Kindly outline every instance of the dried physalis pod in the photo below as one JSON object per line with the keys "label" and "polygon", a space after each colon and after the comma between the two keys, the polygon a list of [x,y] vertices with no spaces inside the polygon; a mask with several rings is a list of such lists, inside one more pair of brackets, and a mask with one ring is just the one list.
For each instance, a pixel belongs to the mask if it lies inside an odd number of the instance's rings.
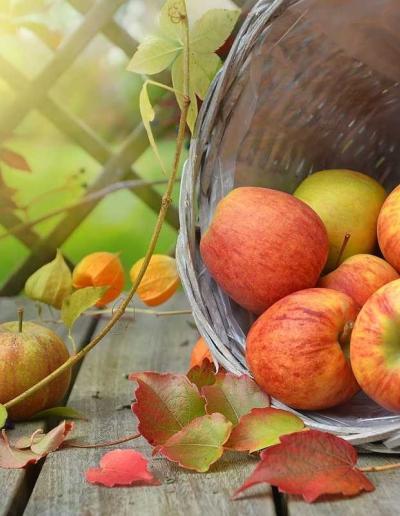
{"label": "dried physalis pod", "polygon": [[[149,265],[137,290],[137,294],[144,303],[149,306],[157,306],[169,300],[175,293],[180,285],[180,281],[178,273],[175,259],[165,255],[153,255],[150,261]],[[137,279],[144,261],[144,258],[135,263],[130,272],[130,276],[133,284]]]}
{"label": "dried physalis pod", "polygon": [[57,250],[57,254],[54,260],[37,270],[27,281],[25,285],[25,294],[30,298],[45,303],[60,310],[64,299],[72,292],[72,277],[71,272],[64,259],[60,250]]}

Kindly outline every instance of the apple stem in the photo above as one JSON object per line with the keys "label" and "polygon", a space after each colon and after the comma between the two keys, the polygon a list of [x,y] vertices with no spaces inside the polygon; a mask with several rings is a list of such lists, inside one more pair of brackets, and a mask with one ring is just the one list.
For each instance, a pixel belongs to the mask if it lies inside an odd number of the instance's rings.
{"label": "apple stem", "polygon": [[351,339],[352,332],[354,328],[354,322],[352,321],[347,321],[343,329],[339,336],[339,342],[341,346],[346,357],[349,358],[350,341]]}
{"label": "apple stem", "polygon": [[19,308],[18,311],[18,322],[19,324],[18,329],[19,333],[22,333],[23,329],[23,324],[24,312],[24,308]]}
{"label": "apple stem", "polygon": [[350,233],[346,233],[340,250],[339,253],[335,266],[336,269],[340,264],[345,250],[351,237],[351,235]]}

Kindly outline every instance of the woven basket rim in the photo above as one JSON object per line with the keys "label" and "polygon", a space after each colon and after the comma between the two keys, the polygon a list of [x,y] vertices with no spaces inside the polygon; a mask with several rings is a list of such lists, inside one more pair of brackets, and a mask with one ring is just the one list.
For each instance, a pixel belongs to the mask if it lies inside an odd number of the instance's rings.
{"label": "woven basket rim", "polygon": [[[297,2],[297,0],[260,0],[249,14],[240,31],[222,69],[214,80],[200,111],[188,158],[182,174],[179,208],[181,224],[177,247],[177,263],[183,286],[192,308],[195,322],[201,334],[208,343],[217,362],[223,364],[230,360],[239,361],[226,349],[221,352],[224,347],[220,337],[209,321],[208,309],[203,298],[196,270],[196,262],[199,258],[196,237],[197,211],[197,201],[199,193],[199,182],[209,148],[209,144],[224,96],[234,81],[238,72],[243,66],[262,32],[269,23],[289,6]],[[294,410],[274,400],[272,406],[291,411],[302,418],[309,427],[339,435],[351,443],[357,445],[364,445],[369,452],[400,453],[400,417],[389,423],[370,426],[363,424],[353,426],[316,422],[309,413]],[[244,363],[237,363],[236,374],[249,373]],[[384,445],[369,445],[378,441],[384,441]]]}

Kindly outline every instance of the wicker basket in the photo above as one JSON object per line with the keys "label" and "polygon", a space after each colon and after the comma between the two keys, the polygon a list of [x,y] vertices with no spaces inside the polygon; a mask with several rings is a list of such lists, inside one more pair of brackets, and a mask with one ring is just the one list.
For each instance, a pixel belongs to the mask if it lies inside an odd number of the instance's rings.
{"label": "wicker basket", "polygon": [[[398,30],[400,4],[395,0],[261,0],[247,18],[223,69],[214,82],[201,111],[189,158],[183,174],[180,206],[181,228],[177,252],[181,277],[199,329],[209,344],[216,361],[229,371],[240,374],[248,372],[244,356],[245,336],[254,317],[233,303],[208,275],[199,253],[199,238],[208,226],[218,201],[236,186],[251,185],[270,187],[292,192],[303,178],[314,171],[329,168],[348,168],[363,171],[375,177],[389,190],[400,182],[400,38]],[[299,414],[309,426],[338,434],[367,451],[400,454],[400,416],[390,414],[360,394],[345,406],[322,412],[306,412]],[[272,401],[275,407],[284,407],[280,402]]]}

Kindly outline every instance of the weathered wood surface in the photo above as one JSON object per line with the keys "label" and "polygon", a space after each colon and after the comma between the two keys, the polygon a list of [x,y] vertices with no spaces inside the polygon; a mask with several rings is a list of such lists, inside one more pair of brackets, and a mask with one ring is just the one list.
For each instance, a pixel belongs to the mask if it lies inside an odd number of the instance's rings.
{"label": "weathered wood surface", "polygon": [[[21,514],[25,506],[36,478],[40,470],[40,465],[24,470],[4,470],[0,469],[0,516],[6,516],[17,514]],[[14,299],[0,298],[0,323],[17,319],[17,308],[23,306],[25,309],[25,320],[37,319],[37,312],[33,303],[22,299]],[[78,345],[82,344],[87,337],[89,329],[93,322],[88,319],[82,319],[77,323],[74,333],[75,338]],[[45,428],[45,422],[36,422],[20,425],[14,430],[8,433],[11,440],[21,434],[28,435],[40,427]],[[58,333],[62,339],[67,340],[67,333],[64,328],[58,326],[53,324],[46,325]]]}
{"label": "weathered wood surface", "polygon": [[[197,474],[182,470],[159,456],[154,459],[152,469],[164,484],[159,487],[147,487],[110,489],[90,485],[85,482],[84,473],[88,468],[98,465],[100,457],[108,450],[74,450],[70,449],[54,454],[47,459],[29,501],[25,514],[33,516],[39,515],[125,515],[132,514],[158,516],[237,515],[274,514],[271,490],[267,487],[262,489],[266,496],[233,502],[230,497],[234,489],[239,486],[255,465],[254,460],[237,456],[224,458],[207,474]],[[97,442],[112,440],[134,433],[136,429],[136,421],[129,408],[135,385],[126,379],[126,374],[136,371],[147,370],[185,372],[187,367],[191,346],[199,336],[191,324],[191,317],[156,318],[145,315],[137,316],[136,321],[122,324],[85,359],[70,397],[70,405],[90,416],[90,422],[77,422],[75,434],[86,441]],[[134,448],[151,457],[150,447],[142,438],[119,447]],[[181,294],[168,307],[172,309],[184,308],[188,305]]]}
{"label": "weathered wood surface", "polygon": [[[323,499],[313,504],[305,504],[300,497],[288,497],[288,506],[289,514],[300,516],[335,516],[339,515],[354,516],[398,516],[400,512],[400,470],[387,471],[389,472],[371,473],[367,474],[377,489],[371,493],[367,493],[361,496],[345,499],[332,497]],[[362,467],[369,466],[375,466],[393,462],[399,462],[399,458],[395,456],[389,460],[383,456],[367,455],[360,455],[359,465]]]}
{"label": "weathered wood surface", "polygon": [[[138,514],[145,516],[194,516],[269,515],[286,513],[307,516],[347,514],[357,516],[363,514],[397,516],[400,499],[399,485],[400,475],[399,471],[369,474],[376,487],[375,492],[347,500],[330,498],[312,505],[305,504],[299,497],[276,497],[279,507],[277,512],[270,488],[266,485],[255,488],[238,501],[231,501],[231,495],[255,466],[254,459],[232,454],[225,457],[206,474],[198,474],[182,470],[159,456],[152,460],[152,469],[163,484],[159,487],[138,487],[109,489],[87,484],[83,475],[88,468],[98,465],[101,457],[109,448],[101,449],[73,449],[60,451],[47,458],[42,468],[30,468],[26,471],[0,471],[0,494],[4,503],[0,506],[0,516],[25,514],[29,516],[44,515],[125,515]],[[76,423],[75,437],[93,443],[111,440],[136,432],[136,421],[129,408],[135,386],[125,378],[129,372],[144,370],[173,371],[182,372],[186,370],[191,347],[198,335],[189,316],[158,318],[146,315],[137,315],[135,320],[124,321],[84,360],[69,399],[69,404],[87,415],[90,421]],[[15,313],[15,301],[0,301],[1,320],[12,319]],[[118,446],[122,448],[135,448],[151,458],[150,446],[142,439]],[[395,459],[362,455],[361,465],[374,465]],[[166,309],[187,308],[187,303],[183,295],[178,295]],[[87,328],[88,320],[82,317],[77,335],[82,335]],[[23,425],[20,431],[27,433],[37,428],[36,424]]]}

